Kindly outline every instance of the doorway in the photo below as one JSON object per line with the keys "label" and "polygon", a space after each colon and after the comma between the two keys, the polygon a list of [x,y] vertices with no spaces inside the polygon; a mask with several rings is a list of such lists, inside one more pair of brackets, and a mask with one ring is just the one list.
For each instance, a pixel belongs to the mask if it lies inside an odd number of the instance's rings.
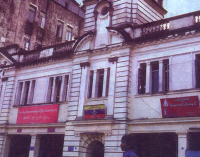
{"label": "doorway", "polygon": [[9,157],[19,157],[23,156],[24,157],[28,157],[29,155],[30,144],[31,140],[31,136],[29,135],[14,135],[10,136],[11,139],[9,153]]}
{"label": "doorway", "polygon": [[91,142],[88,146],[86,152],[86,157],[104,157],[104,144],[101,142],[97,140],[95,140]]}
{"label": "doorway", "polygon": [[62,157],[63,149],[64,139],[64,135],[41,135],[40,138],[40,144],[39,157]]}
{"label": "doorway", "polygon": [[132,140],[135,153],[140,157],[161,157],[177,157],[178,153],[178,137],[176,133],[139,133],[137,134],[131,134],[133,135]]}

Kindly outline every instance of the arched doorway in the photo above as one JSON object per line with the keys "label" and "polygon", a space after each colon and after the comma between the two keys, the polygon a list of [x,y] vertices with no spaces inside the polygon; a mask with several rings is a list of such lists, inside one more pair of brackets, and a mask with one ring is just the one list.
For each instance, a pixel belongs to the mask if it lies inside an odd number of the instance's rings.
{"label": "arched doorway", "polygon": [[97,140],[95,140],[91,142],[88,146],[86,150],[86,157],[104,157],[104,147],[103,143]]}

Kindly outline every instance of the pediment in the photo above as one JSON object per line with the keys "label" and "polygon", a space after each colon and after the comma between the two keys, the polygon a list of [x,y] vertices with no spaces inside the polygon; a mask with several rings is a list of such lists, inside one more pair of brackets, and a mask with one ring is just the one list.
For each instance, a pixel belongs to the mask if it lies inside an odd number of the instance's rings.
{"label": "pediment", "polygon": [[91,49],[92,44],[94,36],[94,33],[93,32],[89,32],[85,34],[77,40],[74,47],[74,51],[77,52],[85,51],[86,50]]}
{"label": "pediment", "polygon": [[5,55],[0,52],[0,68],[1,66],[10,65],[14,63]]}

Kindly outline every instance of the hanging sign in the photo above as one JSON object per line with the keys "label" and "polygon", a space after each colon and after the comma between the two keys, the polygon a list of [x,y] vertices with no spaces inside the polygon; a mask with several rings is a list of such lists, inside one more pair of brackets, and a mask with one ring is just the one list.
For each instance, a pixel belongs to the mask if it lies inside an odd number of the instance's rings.
{"label": "hanging sign", "polygon": [[92,105],[88,106],[84,106],[84,109],[85,119],[104,119],[105,117],[105,109],[103,104],[101,105],[94,105],[90,106]]}
{"label": "hanging sign", "polygon": [[58,104],[53,104],[55,105],[44,105],[38,106],[20,107],[18,109],[17,124],[21,124],[36,123],[56,123],[58,119]]}
{"label": "hanging sign", "polygon": [[163,118],[182,117],[189,117],[200,116],[200,109],[198,96],[190,96],[186,97],[182,97],[172,98],[160,99],[162,111],[162,116]]}

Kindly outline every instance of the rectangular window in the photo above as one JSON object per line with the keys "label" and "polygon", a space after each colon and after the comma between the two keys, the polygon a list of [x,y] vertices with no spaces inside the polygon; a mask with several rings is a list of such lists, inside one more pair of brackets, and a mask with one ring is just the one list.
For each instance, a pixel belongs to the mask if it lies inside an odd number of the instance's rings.
{"label": "rectangular window", "polygon": [[35,80],[30,80],[32,81],[26,81],[20,82],[18,83],[18,87],[16,97],[15,104],[18,105],[25,105],[30,104],[34,101],[33,100],[35,85]]}
{"label": "rectangular window", "polygon": [[24,49],[27,51],[29,51],[30,45],[30,39],[28,38],[24,38]]}
{"label": "rectangular window", "polygon": [[28,12],[28,16],[27,20],[30,22],[34,22],[35,18],[36,10],[37,9],[33,6],[31,4]]}
{"label": "rectangular window", "polygon": [[159,62],[153,62],[151,63],[152,75],[152,93],[158,93],[159,91]]}
{"label": "rectangular window", "polygon": [[[150,91],[150,93],[159,93],[159,88],[163,90],[161,91],[165,93],[169,91],[169,59],[165,59],[161,61],[155,61],[150,63],[150,68],[147,68],[147,64],[146,63],[142,63],[141,62],[140,67],[138,70],[138,94],[143,94],[147,91]],[[161,79],[162,77],[162,87],[159,87],[159,79]],[[164,68],[160,69],[159,69],[159,65],[162,67]],[[146,89],[146,87],[150,87],[152,89]],[[146,71],[148,70],[146,69],[151,69],[151,71]],[[147,73],[148,72],[149,76],[146,75]],[[162,63],[162,66],[161,65]]]}
{"label": "rectangular window", "polygon": [[196,80],[196,88],[200,88],[200,54],[198,54],[197,56],[196,54],[195,66]]}
{"label": "rectangular window", "polygon": [[110,68],[108,68],[106,69],[91,70],[90,72],[89,81],[89,85],[88,98],[104,97],[108,96],[109,83],[110,73]]}
{"label": "rectangular window", "polygon": [[145,93],[146,83],[146,63],[142,63],[141,65],[140,63],[140,67],[138,71],[138,94],[144,94]]}
{"label": "rectangular window", "polygon": [[57,27],[57,31],[56,35],[57,37],[62,38],[63,30],[63,23],[59,21],[58,22]]}
{"label": "rectangular window", "polygon": [[63,75],[65,76],[60,76],[50,77],[49,80],[49,86],[47,96],[47,102],[56,102],[67,101],[68,97],[69,83],[69,75]]}
{"label": "rectangular window", "polygon": [[73,28],[69,26],[67,26],[66,40],[69,41],[73,40],[72,39],[72,36]]}
{"label": "rectangular window", "polygon": [[40,12],[39,20],[38,25],[39,27],[44,28],[45,27],[46,15],[42,12]]}

